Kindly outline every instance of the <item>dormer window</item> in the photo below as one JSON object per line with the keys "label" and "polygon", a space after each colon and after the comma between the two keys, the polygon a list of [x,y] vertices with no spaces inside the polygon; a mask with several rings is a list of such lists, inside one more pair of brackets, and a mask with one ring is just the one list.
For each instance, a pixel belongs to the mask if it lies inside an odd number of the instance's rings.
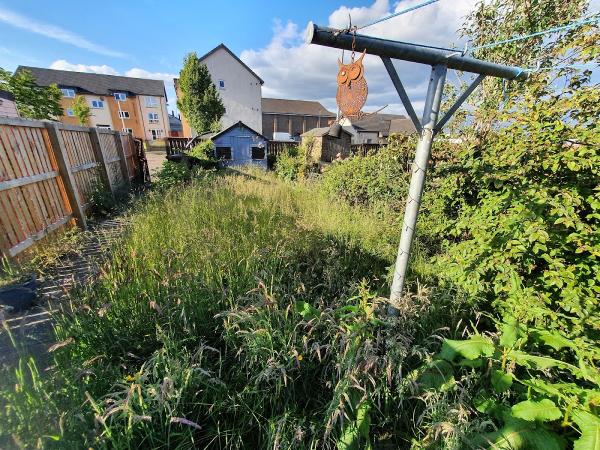
{"label": "dormer window", "polygon": [[125,101],[127,97],[126,93],[118,92],[116,92],[113,94],[116,101]]}
{"label": "dormer window", "polygon": [[60,89],[63,95],[63,97],[72,98],[76,97],[75,96],[75,90],[73,89],[67,88],[64,88]]}
{"label": "dormer window", "polygon": [[219,80],[218,83],[219,89],[225,89],[225,81],[223,80]]}

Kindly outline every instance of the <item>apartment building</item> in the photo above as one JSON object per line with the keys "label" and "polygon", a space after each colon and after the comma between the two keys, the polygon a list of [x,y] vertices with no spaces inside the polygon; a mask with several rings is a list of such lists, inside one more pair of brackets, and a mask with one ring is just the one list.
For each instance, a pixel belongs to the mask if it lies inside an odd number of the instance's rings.
{"label": "apartment building", "polygon": [[[226,129],[240,121],[258,133],[262,133],[261,101],[263,80],[231,51],[227,46],[221,44],[199,58],[200,62],[206,65],[213,83],[217,89],[225,108],[225,113],[221,120],[221,129]],[[196,132],[190,128],[186,118],[182,115],[183,136],[188,137],[196,136]],[[182,95],[178,87],[178,79],[174,79],[176,91],[178,98]]]}
{"label": "apartment building", "polygon": [[88,126],[131,132],[136,137],[147,140],[153,140],[169,136],[169,118],[167,110],[167,98],[163,81],[128,77],[20,66],[16,71],[29,70],[38,84],[45,87],[55,83],[60,89],[63,95],[61,102],[65,114],[58,119],[62,122],[75,125],[80,124],[72,109],[76,96],[83,96],[92,110]]}

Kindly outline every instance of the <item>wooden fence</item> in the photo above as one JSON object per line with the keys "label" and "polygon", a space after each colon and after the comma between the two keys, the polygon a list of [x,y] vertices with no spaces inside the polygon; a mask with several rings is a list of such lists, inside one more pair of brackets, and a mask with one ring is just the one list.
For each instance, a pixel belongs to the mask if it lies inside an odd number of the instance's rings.
{"label": "wooden fence", "polygon": [[372,153],[376,152],[387,144],[369,143],[371,144],[351,144],[351,154],[354,155],[366,156],[368,153]]}
{"label": "wooden fence", "polygon": [[109,130],[67,125],[60,123],[8,118],[0,118],[0,252],[12,257],[20,253],[48,234],[73,220],[82,228],[87,228],[86,214],[91,194],[100,186],[104,186],[113,194],[129,185],[142,169],[136,149],[136,142],[131,135]]}
{"label": "wooden fence", "polygon": [[284,151],[288,148],[296,148],[299,146],[299,142],[275,141],[269,141],[267,147],[267,154],[276,156],[280,153]]}

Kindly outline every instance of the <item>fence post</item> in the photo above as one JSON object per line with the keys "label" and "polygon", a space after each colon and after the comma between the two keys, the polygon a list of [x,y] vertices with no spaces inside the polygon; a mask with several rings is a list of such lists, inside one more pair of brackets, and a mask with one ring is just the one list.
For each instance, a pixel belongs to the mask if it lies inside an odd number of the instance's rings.
{"label": "fence post", "polygon": [[103,152],[101,143],[100,136],[98,129],[93,127],[89,129],[90,131],[90,138],[94,153],[97,161],[99,165],[98,166],[101,178],[106,187],[111,193],[114,197],[115,189],[111,183],[107,164],[106,159]]}
{"label": "fence post", "polygon": [[130,182],[127,165],[127,163],[120,132],[114,132],[114,137],[116,142],[116,146],[117,152],[119,156],[119,162],[124,181],[126,186],[129,186]]}
{"label": "fence post", "polygon": [[78,190],[74,177],[71,171],[71,167],[64,142],[58,124],[54,122],[49,122],[45,124],[58,167],[58,171],[61,177],[70,206],[75,219],[79,227],[83,229],[87,229],[87,223],[84,211],[80,200],[80,196]]}

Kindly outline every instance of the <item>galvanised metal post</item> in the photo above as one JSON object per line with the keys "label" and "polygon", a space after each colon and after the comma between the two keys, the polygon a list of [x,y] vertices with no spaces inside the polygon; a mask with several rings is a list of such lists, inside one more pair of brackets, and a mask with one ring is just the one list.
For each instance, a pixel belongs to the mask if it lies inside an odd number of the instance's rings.
{"label": "galvanised metal post", "polygon": [[[404,286],[407,269],[418,216],[433,139],[467,98],[482,81],[485,76],[492,76],[521,82],[528,78],[528,71],[517,67],[511,67],[466,56],[459,51],[424,45],[377,38],[352,33],[351,30],[339,30],[317,26],[311,22],[307,26],[306,43],[347,50],[366,51],[367,54],[380,56],[403,103],[420,136],[413,165],[409,191],[396,263],[390,297],[390,314],[398,313],[393,305],[401,297]],[[422,121],[420,124],[391,59],[396,59],[430,65],[432,69]],[[443,90],[447,69],[451,69],[474,73],[479,75],[454,103],[443,117],[438,121]]]}
{"label": "galvanised metal post", "polygon": [[420,138],[416,150],[415,158],[412,165],[412,172],[402,228],[401,237],[394,272],[390,295],[390,306],[388,310],[389,314],[396,314],[397,310],[393,305],[400,299],[404,285],[421,202],[422,194],[424,189],[426,173],[437,122],[439,116],[443,91],[447,70],[447,66],[439,64],[432,67],[423,115],[421,123],[422,127]]}

